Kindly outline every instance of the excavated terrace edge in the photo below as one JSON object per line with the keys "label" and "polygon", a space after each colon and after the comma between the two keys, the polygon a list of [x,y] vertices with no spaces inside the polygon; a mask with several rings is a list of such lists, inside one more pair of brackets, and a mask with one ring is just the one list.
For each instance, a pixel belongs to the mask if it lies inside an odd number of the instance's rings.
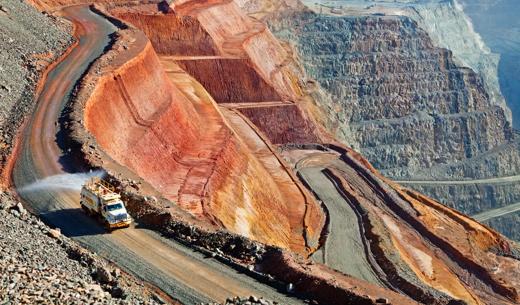
{"label": "excavated terrace edge", "polygon": [[[141,222],[148,227],[195,250],[208,255],[233,268],[277,289],[283,289],[287,287],[289,278],[287,274],[265,274],[254,269],[266,254],[275,255],[285,255],[290,258],[288,263],[303,264],[297,262],[300,258],[285,250],[253,241],[245,237],[223,230],[210,231],[207,227],[193,219],[187,219],[188,215],[180,214],[175,216],[153,203],[157,201],[140,194],[126,184],[124,179],[118,178],[116,173],[108,173],[109,180],[117,186],[127,204],[128,210]],[[69,146],[74,154],[80,156],[87,166],[91,168],[103,168],[102,158],[114,162],[99,146],[94,138],[86,129],[83,123],[85,105],[100,78],[106,72],[102,69],[107,66],[101,61],[112,55],[116,45],[121,42],[119,37],[115,37],[103,55],[92,63],[84,77],[78,85],[64,115],[67,127],[66,131],[69,138]],[[322,287],[341,292],[333,303],[328,300],[327,304],[352,304],[352,297],[357,294],[347,287],[342,287],[333,282],[322,279],[321,283]],[[409,300],[409,304],[418,304],[413,300],[385,288],[379,296],[357,295],[356,301],[362,300],[364,304],[376,304],[376,300],[381,297],[395,298]],[[121,30],[135,30],[130,24],[112,17],[101,6],[91,5],[91,9],[109,20]],[[295,296],[315,299],[322,302],[326,300],[323,295],[315,294],[306,294],[304,290],[300,292],[295,284]],[[344,276],[347,281],[352,281],[351,277],[341,274],[336,274],[331,268],[330,273],[336,276]],[[315,274],[312,279],[320,279]]]}

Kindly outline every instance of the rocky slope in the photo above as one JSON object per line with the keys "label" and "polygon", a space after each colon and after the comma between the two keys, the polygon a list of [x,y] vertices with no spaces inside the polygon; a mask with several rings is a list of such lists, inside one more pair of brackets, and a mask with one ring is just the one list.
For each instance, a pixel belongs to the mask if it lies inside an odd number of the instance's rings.
{"label": "rocky slope", "polygon": [[[418,23],[420,27],[426,31],[436,46],[448,49],[453,52],[454,59],[458,65],[471,68],[481,76],[485,87],[490,96],[491,102],[504,108],[509,122],[511,122],[511,114],[502,96],[498,79],[498,67],[499,55],[492,52],[475,31],[473,25],[457,0],[444,1],[434,0],[416,0],[412,1],[400,0],[391,2],[375,0],[348,0],[340,2],[349,13],[357,12],[374,13],[381,13],[389,15],[399,15],[408,16]],[[304,2],[310,5],[312,2]],[[335,12],[341,13],[341,9]]]}
{"label": "rocky slope", "polygon": [[275,32],[296,44],[308,75],[319,82],[329,98],[323,105],[332,121],[338,122],[338,133],[346,143],[360,150],[377,167],[391,176],[413,175],[418,171],[438,164],[465,160],[488,151],[510,140],[512,135],[503,110],[491,102],[479,77],[473,71],[456,66],[449,51],[435,47],[427,34],[412,20],[406,17],[322,17],[310,12],[291,17],[270,24]]}
{"label": "rocky slope", "polygon": [[[318,204],[294,181],[289,182],[291,186],[272,177],[264,165],[230,129],[221,116],[212,97],[198,84],[187,85],[171,82],[179,77],[189,77],[179,68],[188,66],[183,60],[168,60],[179,55],[176,48],[169,49],[162,63],[171,66],[167,75],[150,42],[139,31],[127,30],[117,49],[100,61],[94,69],[104,71],[99,78],[92,78],[85,81],[80,97],[83,103],[78,105],[78,121],[84,121],[87,132],[82,138],[95,138],[95,143],[89,144],[104,150],[110,159],[136,173],[163,196],[196,217],[206,220],[215,225],[269,244],[291,249],[303,253],[310,251],[319,237],[323,220]],[[204,57],[201,64],[195,65],[191,69],[206,69],[205,63],[229,64],[236,60],[213,59]],[[147,20],[155,13],[162,20],[179,18],[175,14],[163,15],[157,8],[144,6],[152,11]],[[258,73],[248,65],[243,65],[238,71],[257,79]],[[233,90],[238,82],[230,82],[229,86],[219,86],[218,82],[214,88],[227,88],[226,93],[241,94]],[[159,31],[152,38],[171,33],[169,29],[165,32]],[[189,22],[184,30],[197,30]],[[245,86],[242,92],[248,92]],[[195,62],[195,58],[187,61]]]}
{"label": "rocky slope", "polygon": [[423,1],[427,3],[414,4],[413,9],[409,9],[408,16],[417,21],[420,26],[429,34],[436,46],[448,49],[453,52],[454,58],[458,65],[471,68],[482,77],[484,85],[492,103],[501,106],[506,114],[507,119],[510,124],[512,120],[511,111],[506,105],[506,102],[502,94],[499,82],[498,72],[499,56],[497,53],[493,53],[474,29],[473,25],[457,0],[451,1]]}
{"label": "rocky slope", "polygon": [[33,94],[41,72],[61,54],[72,41],[70,33],[70,24],[61,19],[44,15],[23,1],[7,0],[0,4],[0,50],[0,108],[0,133],[2,137],[0,144],[0,166],[4,166],[8,155],[12,149],[14,135],[22,123],[25,115],[33,106]]}
{"label": "rocky slope", "polygon": [[[307,75],[306,90],[312,94],[325,113],[324,117],[332,117],[327,128],[342,138],[343,142],[359,150],[386,175],[401,180],[467,180],[518,175],[520,169],[520,156],[517,137],[513,134],[509,109],[505,106],[497,81],[497,56],[491,53],[473,29],[468,19],[456,1],[343,1],[332,6],[321,6],[306,2],[318,14],[287,1],[276,1],[274,6],[258,6],[253,0],[242,4],[252,15],[265,19],[278,37],[293,44],[299,59]],[[410,184],[410,186],[466,213],[476,213],[514,203],[511,193],[517,186],[515,181],[504,185],[491,182],[483,186],[462,185],[444,186],[436,184]]]}
{"label": "rocky slope", "polygon": [[18,203],[7,193],[1,193],[0,201],[0,294],[2,302],[14,304],[33,304],[37,303],[54,304],[76,304],[80,303],[115,304],[160,304],[155,300],[161,300],[140,282],[125,274],[107,262],[79,246],[72,240],[60,234],[59,230],[49,228],[40,220],[33,216]]}

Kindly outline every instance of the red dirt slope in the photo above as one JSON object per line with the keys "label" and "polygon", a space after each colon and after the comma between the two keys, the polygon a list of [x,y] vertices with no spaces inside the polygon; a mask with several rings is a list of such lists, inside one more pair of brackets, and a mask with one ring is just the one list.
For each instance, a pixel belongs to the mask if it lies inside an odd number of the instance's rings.
{"label": "red dirt slope", "polygon": [[228,103],[245,102],[250,103],[266,101],[279,101],[280,97],[274,89],[262,79],[252,67],[247,59],[221,58],[210,59],[180,60],[176,61],[184,70],[197,79],[218,103]]}
{"label": "red dirt slope", "polygon": [[367,163],[365,159],[349,150],[344,159],[349,167],[344,166],[331,170],[332,175],[336,177],[350,200],[367,214],[364,224],[373,251],[378,258],[379,264],[388,271],[392,269],[385,257],[391,257],[391,253],[398,253],[401,260],[407,264],[420,280],[430,286],[451,296],[465,301],[469,304],[517,304],[520,299],[518,292],[520,283],[517,279],[520,273],[520,262],[517,258],[519,249],[513,249],[514,245],[504,237],[483,225],[418,193],[406,189],[383,177]]}
{"label": "red dirt slope", "polygon": [[169,80],[174,76],[166,74],[149,41],[142,34],[128,38],[131,47],[119,48],[120,64],[113,71],[108,67],[99,69],[104,72],[85,106],[85,126],[94,136],[99,144],[114,160],[135,172],[164,195],[195,216],[207,219],[230,230],[263,242],[305,253],[306,245],[304,235],[311,231],[319,235],[323,221],[321,215],[311,218],[317,221],[311,224],[309,229],[304,228],[307,208],[293,208],[292,203],[306,204],[301,199],[293,198],[284,193],[261,164],[227,127],[211,98],[200,85],[193,84],[180,88]]}
{"label": "red dirt slope", "polygon": [[132,24],[143,31],[150,40],[156,52],[160,54],[170,54],[196,56],[213,55],[219,54],[218,48],[209,35],[201,26],[198,20],[190,16],[179,16],[170,10],[165,13],[160,12],[158,6],[152,7],[148,6],[138,6],[136,7],[115,8],[111,10],[111,14]]}
{"label": "red dirt slope", "polygon": [[[321,135],[319,129],[298,101],[302,98],[293,64],[293,56],[284,49],[263,24],[247,16],[232,2],[222,2],[212,1],[206,2],[194,1],[185,3],[176,2],[170,10],[162,10],[149,6],[134,6],[128,9],[124,8],[111,9],[112,14],[129,22],[148,33],[153,45],[172,60],[176,61],[181,67],[199,81],[219,103],[258,103],[258,115],[253,114],[257,111],[253,106],[245,114],[257,124],[261,118],[266,123],[268,117],[273,122],[256,125],[275,143],[282,144],[293,142],[300,143],[321,142]],[[212,45],[218,50],[218,55],[194,53],[187,56],[184,46],[165,48],[163,44],[175,39],[175,33],[186,33],[193,30],[195,39],[193,44]],[[266,104],[283,100],[297,101],[291,108],[279,107],[262,107]],[[181,19],[190,22],[177,22]],[[305,132],[299,133],[302,126]],[[211,43],[207,42],[207,37],[211,39]],[[182,38],[178,43],[183,43]]]}
{"label": "red dirt slope", "polygon": [[229,56],[249,59],[260,76],[276,90],[283,100],[296,100],[302,95],[296,79],[287,65],[287,61],[291,57],[264,24],[245,15],[233,1],[188,1],[175,1],[171,6],[176,13],[183,16],[191,16],[197,19],[212,38],[223,56]]}
{"label": "red dirt slope", "polygon": [[294,104],[283,104],[285,105],[268,106],[248,107],[238,109],[261,130],[265,133],[271,142],[275,144],[291,144],[318,143],[321,141],[316,126],[309,120],[301,109]]}

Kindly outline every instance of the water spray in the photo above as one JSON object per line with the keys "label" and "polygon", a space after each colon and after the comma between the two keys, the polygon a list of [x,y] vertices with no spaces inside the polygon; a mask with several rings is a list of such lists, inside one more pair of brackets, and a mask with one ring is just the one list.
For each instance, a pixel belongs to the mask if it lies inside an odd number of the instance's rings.
{"label": "water spray", "polygon": [[99,177],[103,178],[106,174],[106,171],[98,170],[94,171],[90,170],[89,172],[85,173],[79,173],[69,174],[69,173],[50,176],[38,180],[19,189],[18,192],[23,193],[33,192],[43,190],[63,190],[80,191],[82,187],[87,181],[93,177]]}

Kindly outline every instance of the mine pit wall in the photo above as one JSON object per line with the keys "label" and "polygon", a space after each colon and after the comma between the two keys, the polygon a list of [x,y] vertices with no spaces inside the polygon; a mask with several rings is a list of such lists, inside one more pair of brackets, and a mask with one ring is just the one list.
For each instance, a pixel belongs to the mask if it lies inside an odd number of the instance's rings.
{"label": "mine pit wall", "polygon": [[[347,143],[360,152],[386,176],[401,180],[462,180],[517,175],[520,171],[520,160],[518,144],[509,142],[515,139],[508,120],[508,111],[493,98],[479,76],[469,69],[457,66],[450,50],[435,47],[429,36],[410,19],[403,17],[322,17],[315,19],[316,14],[300,11],[267,19],[271,29],[280,39],[292,42],[308,75],[318,81],[322,90],[316,91],[323,111],[333,120],[326,125]],[[503,206],[515,201],[511,194],[519,185],[511,183],[511,189],[504,185],[466,186],[411,185],[409,186],[465,213],[481,212],[490,208]],[[366,50],[374,50],[376,57]]]}
{"label": "mine pit wall", "polygon": [[[133,24],[147,33],[156,49],[165,55],[184,56],[214,55],[210,52],[198,52],[198,44],[216,46],[210,50],[219,49],[220,58],[207,59],[197,58],[190,60],[177,60],[179,65],[205,87],[218,103],[235,103],[291,100],[295,101],[302,98],[302,93],[296,77],[298,70],[293,64],[293,59],[264,25],[247,17],[233,2],[213,7],[192,15],[182,15],[187,12],[186,4],[172,6],[172,10],[166,14],[139,11],[136,7],[134,11],[118,9],[110,10],[113,14]],[[277,135],[282,131],[290,132],[291,136],[281,139],[283,143],[292,142],[321,142],[322,133],[307,109],[298,103],[298,109],[290,109],[290,116],[295,119],[294,123],[310,132],[303,140],[294,127],[287,126],[285,130],[280,129],[281,123],[278,127],[260,128],[268,135],[276,135],[270,138],[275,143],[281,142]],[[171,30],[162,23],[175,27],[174,33],[194,32],[197,39],[186,46],[182,37],[170,35]],[[282,113],[272,116],[280,119],[288,114]],[[244,36],[243,31],[249,31],[245,37],[237,38],[233,35]],[[162,46],[171,42],[171,48]],[[195,8],[202,4],[193,4]]]}
{"label": "mine pit wall", "polygon": [[246,153],[237,143],[230,143],[224,150],[215,167],[215,171],[209,183],[207,194],[211,196],[207,205],[208,210],[225,228],[242,235],[270,244],[292,249],[300,253],[306,252],[302,233],[307,229],[302,230],[305,215],[292,215],[291,211],[296,208],[289,206],[290,198],[284,198],[277,186],[257,160],[250,156],[244,157]]}
{"label": "mine pit wall", "polygon": [[195,78],[211,95],[218,103],[254,103],[266,101],[280,101],[281,97],[278,94],[254,69],[248,59],[230,59],[222,58],[220,59],[177,60],[177,62],[181,68]]}
{"label": "mine pit wall", "polygon": [[[138,37],[136,46],[124,47],[128,42],[119,41],[108,54],[96,62],[90,71],[103,71],[100,77],[88,77],[78,95],[83,102],[75,105],[74,122],[85,121],[86,132],[83,126],[76,126],[74,139],[82,145],[88,155],[92,156],[86,147],[95,147],[104,151],[117,162],[128,167],[161,192],[166,182],[179,183],[183,181],[170,181],[171,173],[183,166],[178,161],[197,141],[204,125],[190,103],[167,78],[149,41],[140,34],[132,33]],[[202,197],[206,217],[230,231],[245,235],[255,240],[293,250],[299,253],[308,254],[305,238],[318,239],[322,224],[321,209],[310,209],[312,213],[319,213],[316,217],[294,213],[293,208],[263,167],[235,137],[231,137],[215,156],[213,170],[208,178],[207,186]],[[94,158],[88,158],[94,167],[102,167],[102,163]],[[105,60],[115,58],[117,64],[115,68],[108,65]],[[118,63],[119,54],[132,57]]]}
{"label": "mine pit wall", "polygon": [[[489,210],[506,206],[512,204],[520,202],[520,182],[491,184],[479,184],[451,185],[447,184],[441,185],[415,184],[406,186],[435,199],[442,203],[466,214],[471,215],[477,214]],[[513,238],[512,235],[504,234],[510,238]],[[459,199],[452,202],[453,198]],[[516,240],[520,240],[517,234]],[[498,230],[503,233],[502,230]]]}
{"label": "mine pit wall", "polygon": [[510,238],[516,241],[520,241],[520,211],[518,211],[513,213],[498,217],[490,219],[484,222],[501,233]]}
{"label": "mine pit wall", "polygon": [[297,144],[320,143],[320,137],[315,125],[309,119],[301,109],[297,105],[291,104],[290,105],[243,108],[239,109],[246,117],[262,131],[273,144]]}
{"label": "mine pit wall", "polygon": [[[218,5],[209,6],[197,12],[196,11],[197,18],[219,47],[223,51],[225,42],[227,42],[228,38],[245,33],[249,32],[253,29],[254,25],[251,19],[240,11],[240,9],[231,1],[227,1],[227,3],[222,2],[217,4]],[[191,5],[194,1],[186,1],[185,6]]]}
{"label": "mine pit wall", "polygon": [[[287,92],[294,92],[293,88],[286,89],[285,84],[280,88],[274,88],[270,81],[271,73],[275,66],[283,61],[285,53],[279,55],[280,51],[285,52],[273,36],[266,33],[263,24],[251,24],[249,17],[243,15],[234,4],[225,4],[227,11],[221,12],[221,8],[216,7],[200,13],[196,16],[182,15],[177,13],[173,10],[165,14],[142,11],[126,11],[120,8],[112,9],[111,13],[141,29],[149,38],[159,54],[181,56],[202,56],[221,55],[221,59],[211,59],[179,60],[178,64],[201,83],[217,102],[244,102],[277,101],[281,100],[280,91],[287,98]],[[250,30],[252,36],[243,42],[239,40],[234,44],[227,42],[228,38]],[[255,60],[247,56],[247,50],[256,55],[258,44],[262,44],[264,54],[258,54],[261,60]],[[222,49],[226,43],[236,50],[236,54],[227,54]],[[277,80],[276,84],[281,80],[280,73],[275,71],[273,75]],[[269,66],[258,72],[258,62]],[[258,32],[250,27],[258,26],[263,30]],[[266,47],[271,50],[273,43],[276,48],[272,51],[265,51]],[[268,63],[271,59],[275,60],[274,64]],[[267,38],[267,43],[261,43]],[[292,93],[288,95],[294,97]],[[223,22],[214,24],[218,21]]]}
{"label": "mine pit wall", "polygon": [[297,67],[292,65],[292,56],[283,48],[278,39],[274,37],[267,27],[260,34],[252,37],[245,41],[243,46],[250,59],[254,64],[257,70],[263,78],[268,80],[281,96],[285,100],[297,101],[302,98],[303,92],[300,87]]}
{"label": "mine pit wall", "polygon": [[190,16],[180,16],[172,12],[165,13],[145,11],[138,10],[134,11],[122,8],[116,8],[111,10],[111,14],[130,23],[144,32],[151,42],[156,52],[160,54],[171,55],[198,56],[205,56],[218,55],[219,51],[213,40],[201,26],[198,20]]}
{"label": "mine pit wall", "polygon": [[[131,60],[103,78],[99,83],[86,106],[85,113],[85,126],[95,137],[100,146],[118,162],[128,166],[154,185],[160,185],[169,175],[169,171],[175,171],[179,165],[174,159],[179,158],[186,149],[199,137],[201,124],[200,119],[190,104],[184,97],[170,82],[162,69],[150,43],[146,42],[142,50]],[[165,154],[166,150],[172,155]]]}
{"label": "mine pit wall", "polygon": [[[516,246],[498,233],[458,212],[444,206],[425,196],[412,191],[407,191],[396,184],[386,179],[362,157],[340,145],[328,145],[333,149],[342,153],[342,159],[354,168],[383,196],[388,207],[422,236],[441,250],[465,272],[469,272],[476,278],[492,290],[482,294],[478,283],[474,285],[475,292],[485,299],[496,300],[496,294],[507,297],[512,303],[517,302],[519,297],[515,285],[509,285],[500,278],[509,275],[497,274],[492,270],[496,260],[507,265],[510,257],[518,259],[518,250]],[[377,253],[379,247],[378,243],[382,241],[377,235],[373,237],[369,234],[368,237],[374,245],[375,254],[379,261],[381,267],[392,276],[398,275],[392,264],[386,257],[385,251]],[[365,232],[371,234],[374,223],[369,216],[364,222]],[[403,288],[407,287],[406,280],[395,278],[397,286],[406,284]],[[413,294],[417,295],[412,285],[405,289]],[[457,237],[456,232],[469,232]],[[445,226],[450,227],[448,231],[443,230]],[[423,293],[421,297],[431,297]],[[512,275],[516,272],[512,270]]]}
{"label": "mine pit wall", "polygon": [[451,298],[422,282],[408,265],[404,263],[403,259],[400,254],[389,250],[395,248],[391,235],[382,223],[381,219],[367,211],[356,195],[349,193],[345,187],[342,175],[333,170],[326,169],[326,174],[332,179],[343,189],[343,193],[347,195],[349,200],[354,203],[353,207],[360,218],[364,236],[369,244],[370,255],[373,255],[375,260],[385,275],[385,281],[391,286],[407,295],[412,297],[417,301],[426,304],[448,304]]}
{"label": "mine pit wall", "polygon": [[271,29],[281,38],[294,43],[307,73],[319,82],[324,91],[322,108],[339,124],[338,135],[368,158],[376,167],[393,177],[412,175],[436,164],[464,160],[486,152],[508,141],[511,137],[510,127],[503,109],[491,102],[479,76],[470,70],[456,66],[449,51],[434,47],[428,35],[418,27],[416,23],[407,17],[321,17],[309,12],[298,12],[269,21]]}
{"label": "mine pit wall", "polygon": [[172,4],[172,9],[182,14],[193,14],[199,21],[201,25],[213,39],[220,50],[221,55],[240,56],[246,55],[262,78],[272,86],[284,100],[295,100],[301,97],[302,93],[297,83],[297,79],[290,67],[285,64],[289,56],[287,52],[264,24],[249,17],[242,11],[234,1],[223,3],[206,8],[196,12],[191,12],[185,7],[197,5],[192,0],[180,5]]}

